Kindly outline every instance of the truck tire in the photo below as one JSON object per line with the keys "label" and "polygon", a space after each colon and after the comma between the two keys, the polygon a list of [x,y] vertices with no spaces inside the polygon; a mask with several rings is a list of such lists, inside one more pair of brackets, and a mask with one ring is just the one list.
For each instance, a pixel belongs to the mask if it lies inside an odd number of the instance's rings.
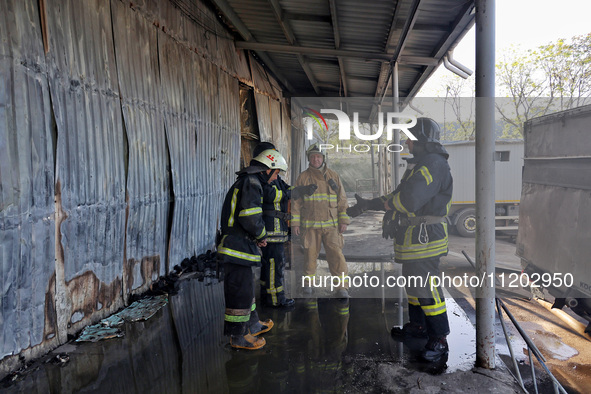
{"label": "truck tire", "polygon": [[458,213],[457,219],[455,227],[459,234],[463,237],[475,238],[476,233],[476,218],[475,209],[471,208],[466,208],[468,209],[463,210]]}

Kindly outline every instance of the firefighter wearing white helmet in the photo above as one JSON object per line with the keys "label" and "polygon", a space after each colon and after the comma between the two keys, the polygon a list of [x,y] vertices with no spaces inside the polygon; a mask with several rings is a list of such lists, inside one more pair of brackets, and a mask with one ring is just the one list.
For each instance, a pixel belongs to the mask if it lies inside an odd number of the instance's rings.
{"label": "firefighter wearing white helmet", "polygon": [[[313,285],[310,279],[315,276],[318,256],[322,245],[324,245],[326,257],[331,275],[341,277],[347,276],[348,268],[342,250],[344,245],[343,234],[350,221],[346,211],[348,205],[344,188],[338,173],[326,167],[324,154],[317,145],[313,145],[306,151],[309,162],[309,168],[299,175],[294,187],[315,184],[319,187],[314,194],[292,202],[292,234],[301,236],[305,253],[303,272],[304,293],[308,294],[312,292]],[[337,292],[337,298],[348,298],[348,283],[342,283]]]}
{"label": "firefighter wearing white helmet", "polygon": [[266,166],[270,169],[278,169],[285,172],[288,168],[287,163],[285,159],[277,150],[271,149],[267,149],[262,152],[256,156],[253,160]]}
{"label": "firefighter wearing white helmet", "polygon": [[221,218],[221,236],[217,245],[218,260],[224,264],[224,276],[225,314],[224,333],[231,337],[231,347],[253,350],[263,347],[266,341],[258,335],[270,330],[273,326],[272,320],[260,321],[255,304],[252,267],[261,265],[261,248],[267,245],[267,234],[263,217],[263,185],[273,182],[281,171],[286,171],[288,167],[284,157],[275,150],[267,149],[252,159],[249,166],[237,173],[238,178],[228,191],[222,207]]}

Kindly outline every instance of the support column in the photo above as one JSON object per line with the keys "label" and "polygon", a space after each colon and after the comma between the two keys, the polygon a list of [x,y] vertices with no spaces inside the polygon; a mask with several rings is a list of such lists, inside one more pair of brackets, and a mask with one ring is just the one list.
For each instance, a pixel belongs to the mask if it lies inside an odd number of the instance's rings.
{"label": "support column", "polygon": [[[398,113],[400,112],[399,101],[400,101],[399,92],[398,67],[398,62],[393,62],[391,70],[392,76],[392,85],[393,93],[392,91],[393,101],[393,112]],[[400,152],[395,152],[392,162],[392,172],[393,170],[392,179],[393,183],[392,187],[392,191],[399,185],[400,181],[400,176],[399,172],[401,161]],[[400,143],[400,133],[398,130],[394,130],[394,139],[393,143],[399,145]],[[394,120],[397,124],[398,119]]]}
{"label": "support column", "polygon": [[476,134],[476,218],[477,222],[476,237],[476,275],[480,278],[487,278],[482,286],[476,289],[476,366],[491,369],[495,367],[495,335],[494,328],[495,316],[494,303],[495,293],[494,282],[489,275],[495,273],[495,171],[494,160],[495,138],[495,108],[494,104],[495,96],[495,0],[476,0]]}

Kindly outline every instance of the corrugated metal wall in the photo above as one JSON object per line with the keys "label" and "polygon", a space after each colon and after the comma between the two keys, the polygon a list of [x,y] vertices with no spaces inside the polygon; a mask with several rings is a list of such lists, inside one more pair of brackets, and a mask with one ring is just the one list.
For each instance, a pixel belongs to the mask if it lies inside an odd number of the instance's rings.
{"label": "corrugated metal wall", "polygon": [[127,213],[124,274],[123,294],[143,288],[152,280],[167,272],[166,261],[168,238],[168,220],[172,190],[169,177],[169,157],[161,102],[157,31],[146,19],[140,17],[129,7],[118,1],[112,1],[113,26],[118,77],[122,111],[128,148],[127,183],[127,195],[128,209]]}
{"label": "corrugated metal wall", "polygon": [[53,257],[55,253],[54,190],[54,160],[51,121],[51,108],[47,76],[47,68],[42,43],[38,8],[26,2],[4,2],[0,9],[0,140],[0,357],[39,344],[43,341],[55,342],[57,333],[54,308],[52,302],[55,285]]}
{"label": "corrugated metal wall", "polygon": [[122,307],[122,278],[125,236],[126,186],[125,161],[125,137],[121,109],[109,2],[94,0],[89,2],[65,1],[47,8],[47,19],[50,49],[47,56],[50,90],[57,130],[56,201],[56,219],[58,223],[56,250],[56,298],[59,332],[76,330],[91,322],[96,314],[102,317]]}
{"label": "corrugated metal wall", "polygon": [[[253,88],[264,109],[256,115],[267,140],[272,140],[287,154],[291,139],[289,111],[276,82],[253,59],[235,49],[231,37],[217,21],[217,16],[198,1],[190,16],[168,1],[62,0],[48,4],[44,13],[37,0],[13,0],[0,3],[0,155],[0,311],[1,336],[0,358],[23,352],[30,358],[66,341],[68,335],[122,307],[130,294],[144,291],[152,282],[187,257],[201,253],[212,247],[222,201],[227,189],[233,182],[240,163],[240,80]],[[7,357],[0,364],[0,372],[7,363]],[[44,36],[48,45],[44,54]]]}

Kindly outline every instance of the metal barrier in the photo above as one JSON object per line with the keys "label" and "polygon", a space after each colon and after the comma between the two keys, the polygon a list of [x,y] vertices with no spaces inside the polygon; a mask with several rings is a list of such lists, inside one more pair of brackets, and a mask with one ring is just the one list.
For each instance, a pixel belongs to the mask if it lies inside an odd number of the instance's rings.
{"label": "metal barrier", "polygon": [[[509,371],[518,383],[523,391],[528,394],[528,392],[524,385],[520,370],[511,344],[510,337],[505,324],[502,311],[506,313],[516,329],[527,345],[528,354],[534,388],[536,394],[538,394],[536,375],[533,362],[532,353],[553,382],[554,392],[559,393],[567,394],[567,392],[551,372],[545,364],[546,360],[534,343],[525,332],[500,298],[495,297],[496,306],[500,321],[507,344],[515,371],[514,375],[509,369]],[[464,250],[462,253],[476,271],[475,264]]]}

